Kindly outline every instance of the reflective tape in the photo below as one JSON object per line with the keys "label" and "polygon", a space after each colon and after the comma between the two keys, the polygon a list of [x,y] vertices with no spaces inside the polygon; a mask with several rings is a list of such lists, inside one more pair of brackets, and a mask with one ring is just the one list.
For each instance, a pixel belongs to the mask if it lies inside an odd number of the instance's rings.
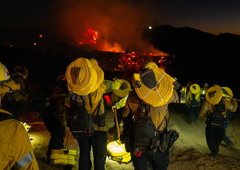
{"label": "reflective tape", "polygon": [[22,159],[17,162],[17,165],[20,167],[18,168],[22,168],[25,167],[28,163],[32,161],[33,159],[31,152],[29,152],[29,153],[22,158]]}
{"label": "reflective tape", "polygon": [[204,109],[208,110],[210,109],[206,106],[204,106]]}
{"label": "reflective tape", "polygon": [[229,109],[230,110],[234,109],[233,108],[232,105]]}

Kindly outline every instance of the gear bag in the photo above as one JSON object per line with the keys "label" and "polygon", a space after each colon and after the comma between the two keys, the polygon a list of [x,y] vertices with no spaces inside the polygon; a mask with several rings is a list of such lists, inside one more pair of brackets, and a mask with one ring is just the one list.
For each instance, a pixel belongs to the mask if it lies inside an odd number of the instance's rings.
{"label": "gear bag", "polygon": [[199,103],[197,99],[196,100],[196,95],[192,93],[191,107],[198,107],[199,105]]}
{"label": "gear bag", "polygon": [[219,104],[218,102],[218,104],[214,106],[213,111],[210,115],[209,117],[208,115],[207,124],[208,124],[212,127],[221,128],[223,128],[225,120],[225,119],[222,113],[226,110],[225,106],[222,100],[221,100]]}
{"label": "gear bag", "polygon": [[[102,120],[102,116],[99,116],[99,110],[101,102],[101,99],[99,103],[92,114],[89,114],[85,107],[85,98],[84,96],[80,96],[76,95],[70,98],[70,108],[69,125],[71,131],[75,139],[76,139],[82,136],[90,136],[92,135],[94,131],[94,127],[93,123],[97,123],[96,124],[101,127],[106,125],[105,124],[103,125],[100,123],[98,123]],[[80,102],[76,102],[77,97],[81,97]],[[97,109],[97,113],[96,117],[93,115],[96,112]],[[89,95],[89,100],[91,100],[91,97]],[[91,101],[90,102],[90,107],[91,105]],[[104,121],[105,123],[105,119],[104,117]]]}
{"label": "gear bag", "polygon": [[133,146],[134,152],[138,152],[138,150],[141,150],[142,153],[149,152],[153,152],[153,153],[157,152],[158,148],[160,145],[160,140],[159,133],[158,129],[159,129],[162,123],[160,124],[158,128],[157,129],[152,121],[150,111],[150,106],[146,105],[147,104],[142,103],[140,108],[141,110],[139,119],[135,121],[133,121]]}
{"label": "gear bag", "polygon": [[161,127],[163,122],[166,121],[167,124],[167,120],[165,116],[164,118],[158,127],[157,129],[152,121],[150,111],[150,106],[146,105],[147,104],[142,103],[140,109],[140,117],[137,121],[132,120],[130,124],[131,124],[127,131],[121,135],[121,139],[125,144],[127,153],[128,152],[130,152],[134,151],[135,155],[136,156],[140,156],[139,152],[142,153],[151,152],[155,153],[158,149],[163,152],[167,151],[179,137],[179,133],[175,130],[169,130],[168,132],[166,127],[161,133],[158,129]]}

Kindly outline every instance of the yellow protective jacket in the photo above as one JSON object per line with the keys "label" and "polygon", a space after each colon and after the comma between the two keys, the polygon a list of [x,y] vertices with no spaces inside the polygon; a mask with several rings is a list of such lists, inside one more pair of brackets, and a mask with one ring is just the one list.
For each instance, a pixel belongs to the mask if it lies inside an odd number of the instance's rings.
{"label": "yellow protective jacket", "polygon": [[[104,80],[100,86],[99,86],[97,90],[92,93],[89,94],[91,95],[87,95],[85,99],[85,107],[89,114],[92,114],[98,105],[100,101],[101,102],[99,110],[99,115],[101,115],[105,113],[104,102],[103,98],[103,94],[108,93],[114,90],[118,90],[120,88],[121,84],[122,83],[118,80],[111,81],[107,80]],[[98,127],[97,124],[94,124],[94,130],[99,131],[106,131],[106,126],[104,127]],[[91,97],[92,107],[90,107],[89,96]],[[94,115],[97,115],[97,111],[95,111]]]}
{"label": "yellow protective jacket", "polygon": [[118,109],[119,109],[124,107],[126,103],[128,96],[128,95],[122,98],[118,96],[113,93],[111,95],[111,101],[108,103],[107,104],[108,106],[112,106],[115,105],[117,110]]}
{"label": "yellow protective jacket", "polygon": [[[186,100],[186,104],[189,104],[192,100],[192,94],[190,90],[187,92]],[[200,97],[201,93],[200,92],[195,94],[195,98],[199,103],[200,101]]]}
{"label": "yellow protective jacket", "polygon": [[[205,114],[208,113],[209,116],[213,111],[213,109],[215,105],[212,104],[205,100],[201,108],[199,118],[201,120],[203,120]],[[236,112],[238,105],[237,106],[237,101],[227,101],[226,99],[222,98],[224,105],[225,103],[225,108],[226,108],[225,112],[221,113],[225,116],[223,117],[226,118],[226,114],[227,110],[231,111],[232,112]]]}
{"label": "yellow protective jacket", "polygon": [[[135,91],[133,91],[129,94],[124,110],[123,118],[124,124],[124,131],[128,129],[131,121],[132,116],[134,115],[136,121],[139,118],[141,102],[140,98],[137,95]],[[163,131],[166,126],[166,120],[164,120],[164,117],[167,117],[168,108],[168,104],[169,104],[178,100],[178,95],[176,91],[174,89],[171,97],[168,102],[165,105],[156,107],[151,106],[150,108],[151,118],[156,128],[159,128],[157,127],[161,124],[162,120],[163,122],[161,126],[159,129],[159,131]]]}
{"label": "yellow protective jacket", "polygon": [[[8,170],[12,168],[10,167],[13,167],[15,163],[22,169],[20,170],[39,170],[39,169],[33,150],[28,136],[25,129],[21,123],[21,122],[14,119],[6,119],[8,120],[0,121],[0,168],[2,170]],[[0,108],[0,112],[11,115],[12,114]]]}

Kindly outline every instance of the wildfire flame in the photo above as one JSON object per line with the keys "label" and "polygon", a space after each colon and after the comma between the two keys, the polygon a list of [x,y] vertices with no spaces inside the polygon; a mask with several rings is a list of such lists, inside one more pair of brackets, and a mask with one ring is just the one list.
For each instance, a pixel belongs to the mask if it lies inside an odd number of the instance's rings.
{"label": "wildfire flame", "polygon": [[98,38],[98,31],[93,30],[92,28],[88,28],[84,33],[82,33],[86,39],[84,40],[82,41],[84,42],[79,42],[80,45],[87,44],[94,44],[98,43],[96,42]]}
{"label": "wildfire flame", "polygon": [[[97,47],[99,51],[103,51],[121,53],[118,62],[115,67],[111,70],[114,71],[130,70],[139,70],[142,65],[147,61],[150,61],[155,60],[159,67],[165,70],[166,65],[167,61],[167,57],[170,55],[152,47],[149,48],[148,51],[153,51],[149,53],[145,53],[135,52],[125,53],[125,49],[124,51],[121,46],[117,43],[110,44],[107,40],[101,42],[101,45],[98,41],[97,43],[98,37],[98,31],[93,30],[92,28],[88,28],[82,35],[84,35],[84,40],[78,43],[78,46],[81,45],[87,44],[91,46],[91,45]],[[170,64],[171,62],[172,61],[167,62]]]}

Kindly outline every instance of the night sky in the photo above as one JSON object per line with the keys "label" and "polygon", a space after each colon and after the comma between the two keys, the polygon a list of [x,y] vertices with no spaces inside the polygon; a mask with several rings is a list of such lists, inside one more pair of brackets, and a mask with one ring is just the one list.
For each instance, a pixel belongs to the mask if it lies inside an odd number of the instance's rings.
{"label": "night sky", "polygon": [[[191,0],[184,0],[180,1],[176,0],[168,1],[158,0],[152,1],[146,0],[138,1],[140,0],[131,1],[101,0],[88,2],[83,0],[55,0],[46,0],[42,1],[36,0],[26,0],[22,1],[16,0],[2,0],[0,3],[0,26],[5,27],[9,27],[14,29],[43,28],[52,28],[55,21],[59,22],[60,13],[61,14],[74,7],[70,5],[84,4],[86,3],[87,9],[92,8],[92,9],[104,7],[104,12],[117,8],[123,4],[122,6],[128,6],[125,4],[131,4],[131,8],[127,10],[131,10],[130,15],[134,12],[143,20],[153,18],[148,24],[155,26],[159,26],[161,24],[168,24],[177,27],[189,27],[214,34],[224,33],[226,32],[240,35],[240,24],[239,20],[240,14],[240,1],[234,0],[225,1],[221,0],[216,1],[210,0],[195,1]],[[138,10],[145,8],[144,12]],[[125,14],[129,12],[124,11]],[[94,5],[95,3],[99,5]]]}

